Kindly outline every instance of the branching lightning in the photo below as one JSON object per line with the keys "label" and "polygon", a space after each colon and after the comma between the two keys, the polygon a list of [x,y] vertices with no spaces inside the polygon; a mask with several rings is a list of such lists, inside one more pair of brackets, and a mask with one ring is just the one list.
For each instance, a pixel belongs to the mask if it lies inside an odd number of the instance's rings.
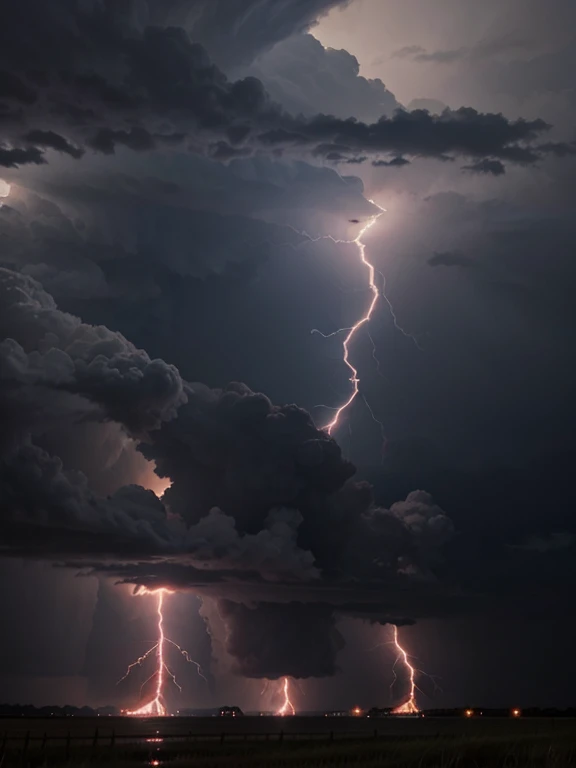
{"label": "branching lightning", "polygon": [[290,693],[289,678],[284,676],[280,691],[283,696],[283,702],[281,707],[277,710],[276,715],[278,716],[295,715],[296,712],[295,708],[290,699]]}
{"label": "branching lightning", "polygon": [[[359,331],[368,325],[381,298],[386,302],[395,328],[405,337],[411,339],[417,348],[421,350],[416,337],[403,329],[399,324],[393,307],[385,292],[386,281],[381,272],[382,289],[376,283],[376,268],[366,257],[366,246],[362,238],[386,211],[371,199],[370,202],[379,210],[363,226],[356,238],[351,240],[337,239],[330,235],[312,237],[304,232],[299,232],[309,243],[326,239],[338,244],[356,245],[362,266],[366,269],[371,298],[365,313],[352,326],[341,328],[326,334],[317,329],[311,330],[326,339],[345,334],[342,344],[343,361],[349,370],[352,390],[347,399],[340,406],[329,408],[335,412],[330,422],[323,427],[330,436],[339,424],[342,415],[360,394],[373,420],[379,427],[385,445],[384,425],[378,420],[366,398],[359,388],[360,382],[357,369],[350,360],[351,345]],[[126,673],[118,682],[125,680],[136,666],[140,666],[156,651],[156,668],[152,675],[144,682],[141,689],[151,680],[156,679],[155,697],[138,709],[125,712],[133,716],[165,716],[167,712],[164,697],[164,686],[168,677],[181,690],[174,674],[165,662],[166,642],[176,648],[188,662],[195,665],[200,676],[205,680],[200,665],[189,656],[188,652],[165,635],[163,627],[163,616],[164,596],[172,592],[164,588],[156,590],[144,590],[145,594],[157,594],[158,640],[148,651],[128,666]],[[415,680],[416,670],[410,663],[408,655],[399,642],[397,628],[394,624],[394,644],[398,654],[394,667],[400,660],[408,671],[410,686],[408,699],[392,711],[397,714],[419,713],[415,697],[417,688]],[[279,716],[296,715],[296,710],[290,699],[290,682],[288,677],[283,677],[279,693],[283,696],[283,703],[275,714]],[[376,352],[376,345],[368,330],[368,337],[372,346],[372,355],[378,374],[384,378]]]}
{"label": "branching lightning", "polygon": [[[360,381],[357,370],[350,360],[350,349],[355,337],[360,330],[369,323],[381,297],[385,300],[388,307],[393,321],[394,327],[406,337],[411,339],[417,347],[421,349],[416,338],[405,330],[399,325],[392,305],[385,292],[385,280],[382,275],[383,289],[379,289],[376,283],[376,271],[374,266],[366,257],[366,245],[362,239],[367,232],[386,211],[371,199],[370,201],[379,211],[366,222],[355,239],[351,240],[336,239],[329,235],[320,236],[316,238],[309,238],[313,243],[323,239],[328,239],[337,244],[352,244],[357,246],[361,263],[368,273],[368,287],[371,294],[371,299],[364,315],[360,318],[350,327],[341,328],[327,335],[317,329],[313,329],[312,333],[318,333],[324,338],[331,338],[342,333],[346,334],[342,343],[343,359],[351,374],[349,379],[352,384],[352,390],[349,396],[342,405],[333,409],[335,412],[331,420],[324,428],[329,434],[338,426],[341,416],[351,405],[359,394],[359,387]],[[378,373],[382,375],[373,340],[370,336],[373,351],[372,355],[376,365]],[[372,416],[383,431],[381,423],[376,419],[372,410],[365,401]]]}
{"label": "branching lightning", "polygon": [[188,652],[165,635],[163,623],[164,596],[172,593],[169,589],[162,588],[157,590],[144,590],[142,594],[157,594],[158,640],[148,651],[128,666],[126,673],[117,683],[124,681],[136,666],[141,666],[155,650],[156,664],[155,671],[144,682],[141,687],[141,691],[147,683],[154,679],[156,682],[154,698],[141,707],[135,710],[127,710],[125,714],[133,716],[167,716],[164,694],[164,686],[168,677],[180,691],[182,690],[173,672],[168,666],[165,660],[166,643],[170,644],[179,651],[186,661],[196,666],[199,676],[206,680],[198,663],[191,658]]}
{"label": "branching lightning", "polygon": [[341,332],[346,332],[342,345],[343,351],[343,361],[350,371],[350,381],[352,385],[352,391],[349,397],[341,406],[337,408],[332,419],[325,427],[326,431],[331,434],[334,428],[338,425],[341,414],[352,404],[359,392],[359,382],[358,371],[350,361],[350,346],[358,331],[369,322],[376,307],[380,294],[375,282],[375,269],[372,263],[366,259],[366,246],[362,240],[363,236],[386,211],[371,200],[370,202],[378,208],[379,212],[370,218],[362,228],[356,238],[350,241],[340,240],[334,240],[338,243],[355,244],[358,249],[360,260],[368,272],[368,284],[372,297],[366,312],[357,322],[347,329],[341,329],[330,335],[335,335]]}
{"label": "branching lightning", "polygon": [[393,714],[414,714],[420,712],[416,702],[416,684],[415,680],[416,672],[415,668],[411,664],[407,653],[399,642],[398,629],[397,625],[393,625],[393,642],[398,654],[394,667],[398,661],[402,661],[408,673],[409,685],[410,683],[408,699],[393,710]]}

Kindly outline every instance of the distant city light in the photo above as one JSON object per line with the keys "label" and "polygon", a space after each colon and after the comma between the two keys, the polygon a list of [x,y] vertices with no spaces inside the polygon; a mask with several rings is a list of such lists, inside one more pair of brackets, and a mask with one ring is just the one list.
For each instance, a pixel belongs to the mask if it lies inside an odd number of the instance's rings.
{"label": "distant city light", "polygon": [[464,715],[469,718],[473,716],[474,715],[474,711],[471,709],[466,709]]}

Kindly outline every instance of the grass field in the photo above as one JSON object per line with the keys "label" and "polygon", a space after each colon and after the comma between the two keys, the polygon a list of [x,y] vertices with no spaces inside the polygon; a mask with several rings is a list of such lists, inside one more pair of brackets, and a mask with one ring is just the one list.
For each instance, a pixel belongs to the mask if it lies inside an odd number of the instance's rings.
{"label": "grass field", "polygon": [[442,768],[449,766],[465,768],[540,766],[548,768],[576,765],[576,721],[564,719],[489,719],[429,718],[425,719],[303,718],[244,717],[232,719],[214,718],[90,718],[0,719],[0,768],[48,766],[79,766],[171,768],[190,766],[202,768],[301,768],[357,766],[393,768]]}

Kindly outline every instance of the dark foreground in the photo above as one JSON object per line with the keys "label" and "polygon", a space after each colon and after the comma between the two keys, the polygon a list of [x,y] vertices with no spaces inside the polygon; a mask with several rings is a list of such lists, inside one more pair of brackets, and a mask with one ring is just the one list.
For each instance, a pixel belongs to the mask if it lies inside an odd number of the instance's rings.
{"label": "dark foreground", "polygon": [[0,719],[0,767],[80,766],[138,768],[183,768],[187,766],[202,768],[306,768],[342,766],[438,768],[462,766],[466,768],[540,766],[548,768],[576,765],[576,721],[569,719],[470,719],[451,718],[399,719],[264,717],[220,718],[150,718],[94,718]]}

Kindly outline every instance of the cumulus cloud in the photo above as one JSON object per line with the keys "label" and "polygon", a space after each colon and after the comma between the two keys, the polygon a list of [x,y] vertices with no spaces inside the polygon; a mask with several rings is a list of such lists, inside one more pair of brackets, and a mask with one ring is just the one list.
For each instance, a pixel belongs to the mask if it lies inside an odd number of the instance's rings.
{"label": "cumulus cloud", "polygon": [[360,67],[357,58],[347,51],[325,48],[313,35],[295,35],[274,46],[272,50],[258,58],[253,65],[236,74],[255,76],[263,82],[270,96],[292,114],[302,114],[310,118],[320,111],[344,119],[353,114],[360,121],[375,122],[383,115],[391,116],[401,105],[380,79],[368,79],[360,75]]}
{"label": "cumulus cloud", "polygon": [[182,381],[176,369],[160,360],[151,360],[143,350],[138,350],[120,334],[111,332],[107,328],[85,325],[77,318],[59,310],[51,296],[33,279],[2,268],[0,272],[0,323],[7,338],[2,342],[2,377],[8,386],[33,386],[65,391],[82,396],[104,409],[103,418],[116,418],[139,436],[158,427],[162,421],[173,417],[186,398]]}
{"label": "cumulus cloud", "polygon": [[[295,406],[277,406],[240,383],[218,390],[182,381],[176,369],[160,360],[152,360],[118,333],[89,325],[58,309],[53,299],[30,277],[4,269],[0,273],[2,324],[6,337],[0,345],[0,405],[4,428],[1,441],[2,553],[65,562],[71,567],[92,568],[135,584],[217,591],[229,633],[228,647],[242,673],[263,678],[289,674],[300,676],[334,674],[337,645],[332,641],[336,610],[387,616],[390,605],[379,598],[375,586],[434,582],[434,564],[452,533],[452,525],[428,495],[418,491],[388,510],[375,507],[368,485],[350,482],[355,470],[332,438],[314,425],[308,413]],[[106,499],[94,492],[84,474],[67,469],[57,455],[49,453],[50,435],[57,430],[71,430],[83,420],[116,423],[140,443],[141,453],[154,461],[159,475],[172,481],[161,502],[152,492],[133,484],[122,487]],[[273,638],[281,636],[287,603],[287,611],[302,620],[314,614],[313,651],[304,658],[299,654],[285,655]],[[261,621],[266,651],[257,661],[250,658],[255,620]],[[362,609],[349,593],[360,583],[367,594]]]}

